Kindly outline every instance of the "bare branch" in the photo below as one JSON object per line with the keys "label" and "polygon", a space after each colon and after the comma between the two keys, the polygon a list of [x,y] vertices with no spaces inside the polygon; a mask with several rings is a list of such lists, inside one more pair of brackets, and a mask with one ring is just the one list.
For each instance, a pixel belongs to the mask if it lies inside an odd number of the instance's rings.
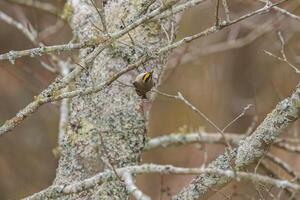
{"label": "bare branch", "polygon": [[[273,8],[273,9],[285,15],[286,16],[291,18],[292,19],[300,21],[300,17],[294,14],[293,14],[286,10],[277,6],[276,6],[274,7]],[[265,0],[257,0],[263,3],[267,3],[267,1]]]}
{"label": "bare branch", "polygon": [[289,0],[282,0],[277,3],[272,4],[265,6],[262,8],[249,13],[242,16],[229,22],[223,22],[217,26],[213,26],[197,34],[187,37],[184,38],[160,50],[161,51],[165,51],[174,49],[182,45],[190,42],[201,37],[206,36],[212,33],[218,32],[219,30],[231,25],[235,24],[241,21],[249,18],[256,15],[261,14],[266,12],[271,8],[287,1]]}
{"label": "bare branch", "polygon": [[219,24],[219,19],[220,21],[219,16],[219,14],[220,0],[216,0],[215,13],[215,26],[217,26],[218,28]]}
{"label": "bare branch", "polygon": [[[11,130],[23,121],[27,117],[38,109],[42,105],[49,102],[61,100],[61,99],[74,97],[80,95],[85,95],[101,91],[102,90],[111,84],[116,80],[122,75],[132,70],[137,68],[137,67],[148,59],[145,55],[144,57],[140,58],[137,62],[127,67],[123,70],[113,76],[113,77],[102,84],[95,87],[95,88],[91,87],[85,88],[79,90],[63,93],[59,95],[52,96],[50,92],[45,95],[39,95],[36,100],[19,112],[18,112],[16,116],[11,119],[6,121],[0,128],[0,135],[1,135]],[[103,49],[101,45],[95,49],[82,63],[78,65],[83,66],[83,68],[78,66],[75,70],[63,79],[67,79],[62,86],[55,89],[58,90],[64,87],[80,73],[83,69],[86,64],[91,62]],[[163,50],[159,52],[164,53]],[[1,54],[0,57],[1,60]]]}
{"label": "bare branch", "polygon": [[[273,179],[265,176],[239,171],[260,158],[259,165],[262,160],[262,156],[267,152],[272,144],[287,149],[291,146],[297,146],[278,138],[285,128],[300,117],[300,83],[292,95],[281,102],[273,110],[250,136],[245,134],[241,135],[224,133],[228,128],[242,117],[250,107],[250,104],[236,117],[221,129],[200,110],[185,98],[179,91],[177,95],[172,95],[156,92],[181,101],[216,129],[216,133],[197,132],[185,135],[177,134],[151,139],[145,148],[145,138],[148,112],[143,103],[132,88],[125,88],[113,82],[122,77],[121,83],[130,84],[136,74],[130,71],[135,70],[139,71],[139,67],[155,66],[154,77],[159,79],[168,54],[172,50],[195,40],[209,35],[254,16],[278,9],[282,13],[296,19],[291,13],[278,7],[282,3],[289,0],[282,0],[276,3],[265,1],[263,7],[231,20],[227,0],[222,0],[226,18],[225,22],[219,20],[220,0],[216,0],[215,15],[215,24],[203,31],[173,42],[178,26],[179,15],[173,16],[206,0],[194,0],[186,1],[179,0],[139,2],[135,5],[126,1],[109,1],[104,7],[99,10],[93,1],[68,0],[67,4],[72,11],[70,18],[70,25],[76,38],[81,43],[46,46],[39,42],[36,33],[24,28],[25,27],[0,11],[0,19],[16,27],[36,45],[41,47],[20,51],[13,51],[0,55],[0,60],[8,60],[14,63],[15,59],[25,56],[40,56],[53,53],[80,49],[80,53],[78,66],[71,72],[69,67],[63,68],[60,60],[56,60],[63,78],[58,78],[51,84],[28,105],[0,127],[0,136],[10,131],[44,104],[51,102],[62,100],[59,133],[59,142],[62,152],[53,185],[42,191],[26,199],[50,199],[72,194],[72,198],[80,196],[82,191],[87,194],[87,198],[100,194],[100,198],[109,199],[112,193],[127,197],[131,193],[136,199],[149,200],[150,198],[139,189],[134,180],[135,175],[147,173],[172,174],[195,174],[199,175],[187,187],[173,197],[173,199],[198,199],[216,191],[230,181],[244,179],[285,189],[292,192],[300,191],[300,185],[285,180]],[[206,168],[182,168],[171,166],[144,164],[138,165],[143,148],[148,150],[158,147],[166,147],[198,142],[224,144],[229,147],[224,154],[220,156]],[[279,38],[282,44],[281,59],[289,64],[284,49],[284,39],[279,32]],[[272,161],[291,174],[291,169],[281,161],[272,157]],[[97,12],[101,21],[104,31],[95,26]],[[159,30],[152,34],[148,34],[149,28],[152,23],[157,26]],[[122,16],[116,22],[114,16]],[[271,190],[266,188],[268,194],[272,195]],[[31,3],[34,8],[34,1],[26,1]],[[298,68],[290,65],[297,72]],[[272,28],[267,27],[264,33]],[[231,145],[237,146],[234,150]],[[121,52],[114,53],[110,50]],[[75,84],[70,83],[75,79]]]}
{"label": "bare branch", "polygon": [[[0,55],[0,60],[9,60],[13,63],[15,59],[25,56],[32,56],[30,57],[40,56],[46,53],[55,52],[69,51],[75,49],[84,48],[98,44],[94,42],[91,44],[87,43],[83,44],[69,44],[59,45],[44,47],[45,49],[38,48],[29,50],[17,51],[11,51],[8,53]],[[218,26],[213,26],[199,33],[192,36],[186,37],[181,40],[170,45],[161,50],[162,52],[169,51],[191,41],[218,31],[223,28],[239,22],[255,15],[263,13],[269,10],[269,9],[289,0],[283,0],[279,2],[269,5],[250,13],[244,15],[232,21],[223,23]],[[170,15],[170,13],[166,13],[165,15],[158,15],[163,12],[173,7],[171,6],[176,3],[172,1],[171,5],[168,4],[153,11],[145,15],[126,27],[126,28],[116,33],[110,34],[110,39],[106,39],[106,43],[105,43],[104,47],[106,47],[119,38],[135,28],[146,21],[150,20],[156,16],[163,17]],[[178,9],[178,13],[193,6],[204,1],[205,0],[194,0],[183,5],[179,5],[181,9]],[[157,53],[160,54],[160,52]]]}
{"label": "bare branch", "polygon": [[[69,109],[70,99],[64,99],[61,101],[60,110],[59,128],[58,135],[58,144],[59,146],[62,145],[63,137],[64,139],[67,130],[67,126],[69,119]],[[70,70],[68,66],[66,65],[60,65],[61,67],[61,73],[63,76],[67,76],[70,72]],[[68,85],[67,87],[62,90],[62,92],[67,92],[69,89]]]}
{"label": "bare branch", "polygon": [[16,59],[26,56],[34,57],[41,56],[45,54],[54,53],[58,53],[58,54],[64,51],[72,51],[70,50],[85,48],[90,46],[92,46],[84,43],[80,43],[72,44],[74,43],[70,43],[68,44],[57,45],[49,46],[43,46],[35,48],[25,50],[17,51],[9,51],[8,53],[2,54],[0,56],[0,60],[8,60],[13,64],[14,64]]}
{"label": "bare branch", "polygon": [[[224,138],[218,133],[210,133],[202,131],[197,132],[187,133],[174,133],[153,138],[150,139],[144,148],[146,151],[158,148],[166,148],[179,146],[189,144],[201,143],[202,144],[221,144],[226,145]],[[297,141],[297,146],[289,144],[289,140],[294,140],[292,139],[284,138],[280,138],[275,141],[273,146],[293,153],[300,153],[299,141]],[[226,139],[230,144],[234,146],[238,145],[240,141],[246,138],[249,135],[247,131],[246,133],[224,133]]]}
{"label": "bare branch", "polygon": [[98,9],[94,1],[95,0],[90,0],[90,1],[96,10],[98,14],[102,24],[103,30],[104,28],[104,33],[108,34],[107,24],[106,21],[104,13],[103,6],[101,6],[103,7],[99,9],[99,7]]}
{"label": "bare branch", "polygon": [[297,146],[289,144],[289,143],[280,142],[276,144],[276,147],[280,148],[287,151],[295,153],[300,153],[300,147],[298,144]]}
{"label": "bare branch", "polygon": [[210,125],[211,125],[220,133],[227,144],[229,148],[231,148],[231,144],[226,141],[226,138],[223,131],[210,119],[201,111],[198,109],[193,105],[185,98],[183,96],[179,91],[177,95],[172,95],[161,92],[156,90],[155,92],[156,92],[161,95],[171,98],[173,98],[179,100],[180,100],[190,108],[196,113],[206,120]]}
{"label": "bare branch", "polygon": [[[10,130],[22,121],[26,117],[30,114],[37,110],[39,106],[49,102],[54,101],[60,100],[64,98],[68,98],[73,97],[79,95],[90,94],[99,91],[103,89],[106,83],[102,84],[104,85],[97,86],[95,92],[92,87],[86,89],[82,89],[77,91],[70,92],[53,97],[43,98],[39,101],[39,105],[35,105],[33,110],[33,106],[28,107],[31,112],[28,112],[28,109],[26,109],[26,115],[21,114],[20,117],[13,118],[11,121],[7,121],[0,129],[0,135]],[[157,56],[165,53],[171,50],[201,37],[209,35],[218,31],[217,26],[212,27],[192,36],[186,37],[179,41],[169,45],[160,49],[156,52],[154,52],[152,56]],[[159,14],[158,9],[141,18],[121,31],[115,34],[111,34],[111,38],[117,37],[116,38],[120,37],[140,24],[153,17]],[[268,8],[263,8],[253,14],[247,14],[233,21],[221,26],[225,27],[235,23],[241,20],[266,11]],[[96,48],[92,55],[89,55],[89,59],[88,57],[83,64],[91,62],[92,59],[110,43],[109,40],[107,43],[100,46]],[[12,62],[19,54],[14,55],[14,53],[8,53],[8,55],[3,54],[6,59],[12,59]],[[75,45],[76,48],[82,48],[86,45],[79,44],[70,44],[70,46],[74,48],[72,45]],[[72,74],[77,74],[83,69],[79,67],[75,70],[74,70]],[[119,76],[123,74],[122,71],[116,78],[112,78],[112,81],[116,80]],[[28,53],[25,55],[31,54],[31,50],[24,50]],[[69,45],[62,47],[70,50]],[[41,47],[36,49],[38,50],[46,47]],[[271,7],[278,4],[273,4],[269,6]],[[136,66],[129,70],[135,69],[135,68],[139,66]],[[9,127],[5,125],[10,124]],[[60,47],[55,50],[62,48]],[[193,5],[192,3],[188,5]],[[40,51],[36,51],[39,53]],[[1,61],[1,54],[0,59]]]}
{"label": "bare branch", "polygon": [[100,48],[105,48],[115,41],[119,38],[126,34],[130,31],[134,29],[145,22],[150,20],[156,16],[169,9],[180,0],[175,0],[170,3],[160,7],[157,9],[141,17],[126,27],[124,29],[112,34],[109,34],[109,38],[104,38],[99,41],[86,42],[79,44],[67,44],[50,46],[46,46],[20,51],[11,51],[7,53],[3,54],[0,54],[0,60],[8,60],[12,63],[14,63],[15,59],[25,56],[36,57],[36,56],[40,56],[47,53],[59,53],[65,51],[70,51],[74,49],[79,49],[93,46],[101,44],[103,46]]}
{"label": "bare branch", "polygon": [[11,3],[13,3],[26,6],[35,8],[49,13],[53,15],[58,16],[60,15],[60,12],[56,7],[49,3],[33,0],[5,0]]}
{"label": "bare branch", "polygon": [[231,125],[232,125],[242,117],[244,116],[249,109],[254,105],[250,104],[249,104],[245,107],[244,107],[243,111],[235,118],[222,129],[223,134]]}
{"label": "bare branch", "polygon": [[231,21],[230,17],[230,13],[228,5],[227,0],[222,0],[222,2],[225,12],[226,20],[227,22]]}
{"label": "bare branch", "polygon": [[[157,173],[164,174],[205,174],[209,175],[220,176],[237,179],[237,180],[242,179],[253,181],[255,183],[262,183],[280,188],[288,188],[296,191],[300,191],[300,185],[284,180],[275,179],[267,177],[262,175],[245,172],[234,172],[230,170],[225,170],[210,168],[187,168],[175,167],[170,165],[145,164],[138,166],[132,166],[116,169],[118,174],[130,173],[138,175],[139,174]],[[24,199],[28,200],[37,200],[49,198],[57,198],[61,196],[80,192],[96,186],[97,185],[101,184],[107,180],[116,178],[114,173],[111,171],[100,173],[92,177],[79,182],[73,183],[71,185],[63,186],[55,185],[57,186],[52,186],[44,190]]]}
{"label": "bare branch", "polygon": [[284,161],[278,157],[270,153],[268,153],[264,156],[272,162],[279,166],[281,168],[287,173],[294,179],[299,183],[300,182],[299,175],[296,174],[296,173],[289,164]]}
{"label": "bare branch", "polygon": [[129,193],[130,193],[134,196],[136,200],[151,200],[151,198],[143,193],[143,192],[139,190],[137,186],[135,184],[132,176],[130,172],[126,171],[124,171],[122,176],[124,180],[126,187]]}
{"label": "bare branch", "polygon": [[[15,127],[21,123],[22,121],[33,113],[42,105],[46,103],[51,101],[51,97],[54,93],[67,86],[83,69],[80,67],[76,67],[75,69],[62,79],[58,79],[50,85],[36,97],[34,101],[29,104],[24,108],[17,113],[16,116],[6,121],[0,128],[0,135],[2,135],[10,131]],[[91,62],[102,50],[102,48],[98,47],[83,60],[82,66],[86,66],[86,64]]]}
{"label": "bare branch", "polygon": [[[300,103],[300,84],[296,89],[294,93],[288,98],[280,102],[276,107],[265,119],[257,128],[252,135],[248,136],[245,140],[242,141],[238,147],[232,150],[230,156],[227,153],[220,156],[207,167],[211,168],[226,169],[230,169],[234,163],[234,169],[238,170],[247,166],[255,161],[259,158],[263,156],[268,149],[271,144],[273,144],[286,127],[300,117],[298,112]],[[206,186],[221,187],[227,183],[232,179],[219,176],[209,176],[203,175],[196,178],[187,186],[179,193],[172,198],[175,199],[181,199],[185,197],[189,197],[191,199],[198,199],[205,195],[209,195],[209,191]]]}
{"label": "bare branch", "polygon": [[[32,43],[37,44],[36,41],[37,32],[32,32],[30,31],[24,26],[23,25],[4,13],[5,12],[0,11],[0,20],[1,20],[13,26],[23,33]],[[1,59],[1,54],[0,56],[0,61]]]}
{"label": "bare branch", "polygon": [[273,57],[288,64],[297,74],[300,74],[300,70],[287,59],[285,52],[285,42],[281,32],[278,32],[279,42],[280,40],[281,45],[281,49],[280,54],[281,52],[281,57],[277,56],[270,52],[265,50],[264,52],[268,55]]}
{"label": "bare branch", "polygon": [[[200,130],[200,132],[184,134],[180,133],[175,133],[150,139],[144,149],[144,150],[148,150],[155,149],[159,147],[166,148],[174,146],[197,143],[214,144],[226,144],[223,137],[218,133],[213,133],[201,132]],[[245,136],[242,134],[226,133],[225,135],[226,141],[234,145],[237,145]]]}

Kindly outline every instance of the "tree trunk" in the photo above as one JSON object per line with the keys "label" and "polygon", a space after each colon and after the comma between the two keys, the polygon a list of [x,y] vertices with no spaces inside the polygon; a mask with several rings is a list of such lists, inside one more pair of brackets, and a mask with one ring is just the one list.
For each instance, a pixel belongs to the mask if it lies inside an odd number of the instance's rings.
{"label": "tree trunk", "polygon": [[[89,95],[75,97],[71,100],[69,121],[66,134],[61,147],[61,155],[54,184],[68,184],[88,178],[108,168],[112,169],[140,163],[141,151],[145,142],[148,111],[152,100],[142,100],[136,93],[132,85],[133,80],[140,73],[136,70],[128,73],[100,92]],[[167,44],[166,36],[162,30],[161,23],[170,30],[171,19],[153,20],[140,26],[122,37],[100,53],[91,63],[86,63],[87,67],[76,79],[71,86],[73,90],[98,85],[106,81],[114,74],[125,68],[129,64],[134,62],[151,50],[155,50]],[[87,0],[70,0],[65,7],[72,13],[70,23],[74,34],[81,42],[94,40],[98,40],[100,32],[97,27],[104,30],[100,18],[93,5]],[[148,1],[135,1],[117,0],[108,2],[104,7],[104,11],[108,33],[114,33],[124,28],[135,20]],[[109,181],[96,188],[72,196],[73,199],[127,199],[129,195],[120,179],[116,181]],[[139,67],[139,71],[143,71],[147,68],[154,69],[154,78],[157,84],[167,55],[148,61]],[[95,49],[88,48],[80,51],[80,59],[82,60]],[[149,9],[158,7],[155,2]]]}

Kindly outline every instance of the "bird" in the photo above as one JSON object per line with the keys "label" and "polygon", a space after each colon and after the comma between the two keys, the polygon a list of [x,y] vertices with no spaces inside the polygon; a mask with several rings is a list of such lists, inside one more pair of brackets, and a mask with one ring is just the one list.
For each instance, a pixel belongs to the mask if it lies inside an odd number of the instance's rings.
{"label": "bird", "polygon": [[140,73],[140,74],[136,76],[135,81],[133,83],[134,86],[137,94],[143,98],[141,99],[147,99],[146,93],[150,91],[153,87],[154,86],[153,75],[153,71],[149,71],[151,72],[146,72]]}

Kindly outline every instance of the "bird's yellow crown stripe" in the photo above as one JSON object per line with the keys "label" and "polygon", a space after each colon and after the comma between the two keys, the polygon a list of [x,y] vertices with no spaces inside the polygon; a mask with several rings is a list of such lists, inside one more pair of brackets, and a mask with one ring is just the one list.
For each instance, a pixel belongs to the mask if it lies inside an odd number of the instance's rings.
{"label": "bird's yellow crown stripe", "polygon": [[143,77],[143,81],[147,81],[151,76],[152,73],[151,72],[147,72]]}

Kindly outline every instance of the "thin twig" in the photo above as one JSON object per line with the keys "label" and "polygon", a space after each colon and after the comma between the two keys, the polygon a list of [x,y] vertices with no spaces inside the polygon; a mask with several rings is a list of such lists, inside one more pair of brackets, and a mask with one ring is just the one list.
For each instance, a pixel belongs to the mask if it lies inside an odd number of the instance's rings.
{"label": "thin twig", "polygon": [[[58,146],[60,147],[63,143],[64,138],[66,134],[68,121],[69,121],[69,109],[70,99],[64,99],[61,101],[60,110],[59,128],[58,135]],[[60,71],[63,76],[67,76],[70,72],[70,68],[66,65],[60,65],[61,67]],[[67,92],[69,89],[69,87],[67,87],[62,90],[63,92]]]}
{"label": "thin twig", "polygon": [[[43,96],[38,98],[38,99],[30,104],[25,108],[19,112],[16,116],[9,120],[4,123],[0,128],[0,135],[1,135],[11,130],[19,124],[28,116],[34,112],[42,105],[49,102],[72,97],[79,95],[88,94],[99,91],[106,86],[105,82],[104,84],[98,87],[96,91],[91,88],[71,92],[54,97],[44,98]],[[26,55],[33,55],[33,56],[42,54],[46,52],[53,52],[53,48],[58,51],[62,49],[67,49],[82,48],[88,46],[87,44],[69,44],[67,45],[63,45],[47,47],[39,47],[34,51],[28,50],[24,50],[23,54],[20,55],[19,52],[11,52],[7,54],[0,55],[0,60],[7,59],[11,60],[13,63],[16,58]],[[219,29],[214,26],[212,27],[192,36],[186,37],[179,41],[167,46],[162,48],[155,53],[156,56],[167,52],[182,45],[204,36],[217,32]],[[125,34],[129,31],[135,28],[146,21],[151,19],[158,15],[172,6],[161,7],[142,17],[126,27],[126,28],[116,33],[111,35],[112,38],[115,37],[115,39],[120,37]],[[247,14],[230,22],[225,23],[220,27],[225,27],[231,25],[255,15],[265,12],[269,9],[282,3],[288,0],[283,0],[279,2],[257,10],[253,12]],[[91,62],[95,56],[110,44],[110,40],[104,44],[97,47],[91,55],[84,61],[84,65]],[[71,80],[79,73],[81,72],[82,68],[76,68],[76,70],[73,70],[63,83],[67,84]],[[186,4],[189,6],[193,6],[196,1],[191,3],[189,2]],[[120,76],[116,76],[112,81],[116,80]],[[51,96],[51,92],[47,92],[47,96]],[[186,9],[186,6],[181,7],[182,10]],[[177,0],[171,2],[175,4]],[[201,2],[204,0],[200,1],[197,2]]]}
{"label": "thin twig", "polygon": [[198,109],[193,105],[185,98],[183,96],[179,91],[177,94],[178,95],[172,95],[168,94],[155,90],[154,91],[161,95],[172,98],[179,100],[180,100],[186,104],[189,107],[196,113],[206,120],[209,124],[213,126],[222,136],[225,142],[229,149],[229,151],[226,150],[228,154],[229,155],[231,154],[228,152],[232,150],[231,144],[227,141],[223,131],[210,119],[201,111]]}
{"label": "thin twig", "polygon": [[[198,132],[184,134],[182,133],[174,133],[162,136],[149,139],[149,140],[145,147],[144,148],[146,151],[159,148],[159,147],[164,148],[165,148],[182,145],[198,143],[203,144],[226,144],[222,136],[218,133],[211,133],[203,132]],[[225,133],[226,141],[227,141],[233,145],[237,145],[245,136],[243,134],[229,133]]]}
{"label": "thin twig", "polygon": [[258,116],[256,115],[254,116],[253,117],[252,121],[250,125],[246,131],[245,135],[246,134],[248,136],[254,131],[256,126],[257,126],[258,120]]}
{"label": "thin twig", "polygon": [[37,32],[29,31],[28,28],[27,28],[22,24],[15,20],[11,17],[4,13],[5,12],[0,11],[0,20],[4,21],[4,22],[13,26],[23,33],[32,43],[37,44],[36,40]]}
{"label": "thin twig", "polygon": [[275,6],[279,5],[289,0],[281,0],[280,2],[272,4],[268,6],[264,6],[264,7],[257,10],[244,15],[240,17],[229,22],[224,22],[218,25],[220,26],[216,27],[218,26],[213,26],[199,33],[195,34],[191,36],[186,37],[176,42],[175,42],[171,45],[169,45],[161,49],[157,54],[159,55],[161,51],[162,52],[169,51],[178,47],[184,44],[186,44],[194,40],[211,34],[217,32],[222,29],[229,26],[237,23],[244,20],[256,15],[266,12],[271,8]]}
{"label": "thin twig", "polygon": [[270,52],[265,50],[264,52],[268,55],[273,57],[288,64],[297,74],[300,74],[300,70],[287,59],[285,51],[285,42],[283,38],[282,34],[279,30],[278,35],[278,37],[281,44],[281,48],[280,53],[281,53],[281,57],[277,56]]}
{"label": "thin twig", "polygon": [[229,22],[231,21],[230,16],[230,11],[228,5],[227,0],[222,0],[222,2],[224,9],[225,13],[226,21]]}
{"label": "thin twig", "polygon": [[107,34],[108,34],[108,31],[107,24],[103,8],[103,5],[102,8],[99,9],[96,5],[94,1],[95,0],[90,0],[90,1],[97,12],[102,24],[103,30],[104,28],[104,33]]}
{"label": "thin twig", "polygon": [[59,53],[65,51],[70,51],[75,49],[79,49],[93,46],[101,44],[99,48],[105,48],[112,44],[115,41],[121,37],[145,22],[150,20],[167,10],[171,8],[175,4],[180,0],[174,0],[168,4],[164,6],[162,6],[155,10],[141,17],[133,22],[123,29],[117,32],[110,34],[108,38],[104,38],[103,41],[96,41],[98,42],[93,41],[91,45],[89,42],[73,44],[67,44],[59,45],[47,46],[19,51],[11,51],[7,53],[3,54],[0,54],[0,60],[8,60],[14,63],[15,59],[25,56],[36,57],[36,56],[40,56],[44,54],[54,52]]}
{"label": "thin twig", "polygon": [[226,130],[227,129],[233,124],[246,114],[246,113],[253,105],[251,104],[249,104],[245,107],[244,107],[243,111],[235,118],[222,129],[223,134]]}
{"label": "thin twig", "polygon": [[219,19],[220,21],[219,16],[219,9],[220,5],[219,7],[220,3],[220,0],[216,0],[215,13],[215,26],[218,27],[219,25]]}
{"label": "thin twig", "polygon": [[[300,16],[294,15],[296,14],[293,14],[286,10],[277,6],[274,6],[273,9],[288,17],[290,17],[290,18],[295,20],[300,21]],[[257,0],[260,2],[266,4],[266,0]]]}
{"label": "thin twig", "polygon": [[299,183],[300,183],[299,175],[296,174],[296,173],[289,164],[284,161],[278,157],[270,153],[268,153],[264,156],[268,159],[275,164],[281,168],[294,179]]}

